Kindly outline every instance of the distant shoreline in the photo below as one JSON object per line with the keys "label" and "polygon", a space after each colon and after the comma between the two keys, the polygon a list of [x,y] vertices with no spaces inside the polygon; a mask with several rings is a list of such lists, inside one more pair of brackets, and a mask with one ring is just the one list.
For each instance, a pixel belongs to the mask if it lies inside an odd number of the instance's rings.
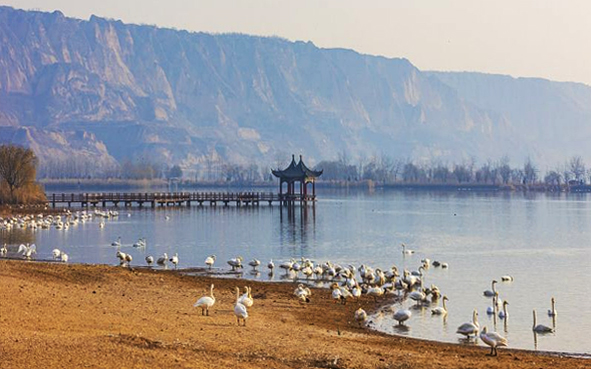
{"label": "distant shoreline", "polygon": [[[93,192],[108,191],[112,189],[123,190],[136,190],[136,189],[166,192],[188,192],[206,188],[226,189],[231,190],[240,189],[265,188],[272,192],[278,192],[278,184],[274,182],[256,182],[252,183],[234,182],[223,182],[179,181],[169,182],[165,179],[139,180],[117,179],[43,179],[38,182],[43,185],[46,192],[69,191],[80,191]],[[591,192],[591,185],[571,185],[551,186],[543,184],[524,185],[506,184],[479,184],[475,183],[457,184],[433,183],[377,183],[373,181],[363,180],[365,181],[316,181],[317,188],[323,188],[340,189],[353,188],[373,190],[377,189],[415,191],[431,191],[454,192],[462,191],[471,192],[539,192],[554,193],[569,192],[582,193]]]}

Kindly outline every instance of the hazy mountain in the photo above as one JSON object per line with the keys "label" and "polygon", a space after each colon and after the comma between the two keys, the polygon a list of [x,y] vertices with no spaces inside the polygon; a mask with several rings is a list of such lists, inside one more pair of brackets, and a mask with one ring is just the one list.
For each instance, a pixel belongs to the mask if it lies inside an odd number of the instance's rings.
{"label": "hazy mountain", "polygon": [[126,24],[94,17],[87,21],[66,18],[59,12],[49,13],[22,11],[0,6],[0,127],[0,141],[14,141],[15,132],[22,132],[18,142],[32,146],[44,161],[88,157],[103,165],[128,158],[149,158],[169,164],[182,163],[185,168],[203,166],[206,161],[220,160],[242,164],[252,162],[273,164],[290,158],[291,153],[303,153],[310,164],[346,152],[352,157],[380,154],[423,160],[459,161],[468,158],[498,158],[506,153],[520,160],[527,155],[548,152],[547,159],[563,159],[566,145],[580,155],[591,154],[582,143],[588,132],[591,90],[588,86],[473,74],[423,73],[406,60],[363,55],[350,50],[318,48],[311,43],[238,35],[214,35]]}

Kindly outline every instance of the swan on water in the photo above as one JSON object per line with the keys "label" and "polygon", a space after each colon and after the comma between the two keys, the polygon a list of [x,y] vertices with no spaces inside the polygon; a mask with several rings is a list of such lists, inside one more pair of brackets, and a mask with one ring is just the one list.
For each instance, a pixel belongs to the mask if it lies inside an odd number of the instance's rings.
{"label": "swan on water", "polygon": [[354,319],[358,322],[359,326],[361,326],[367,319],[367,313],[361,307],[355,311]]}
{"label": "swan on water", "polygon": [[501,281],[506,282],[512,282],[514,279],[514,277],[509,275],[505,275],[501,277]]}
{"label": "swan on water", "polygon": [[0,256],[4,256],[7,255],[7,245],[5,242],[1,249],[0,250]]}
{"label": "swan on water", "polygon": [[243,259],[242,256],[238,256],[238,257],[228,260],[227,263],[231,266],[231,270],[236,272],[236,268],[243,268],[242,263]]}
{"label": "swan on water", "polygon": [[258,259],[254,258],[248,263],[253,269],[253,271],[256,270],[256,269],[261,263]]}
{"label": "swan on water", "polygon": [[31,259],[32,255],[37,253],[36,249],[36,245],[34,244],[29,245],[29,243],[25,244],[20,244],[19,246],[18,253],[22,253],[24,258],[27,259]]}
{"label": "swan on water", "polygon": [[169,261],[174,265],[175,269],[176,269],[179,262],[179,260],[178,253],[175,253],[170,259]]}
{"label": "swan on water", "polygon": [[208,267],[211,271],[211,269],[214,264],[216,259],[216,255],[210,255],[205,259],[205,263]]}
{"label": "swan on water", "polygon": [[487,332],[487,327],[485,326],[482,330],[480,334],[480,339],[487,345],[491,347],[491,351],[489,356],[497,356],[497,347],[507,346],[508,340],[496,332]]}
{"label": "swan on water", "polygon": [[498,315],[500,319],[503,319],[508,318],[508,314],[507,305],[509,304],[506,300],[504,301],[503,302],[503,308],[499,313]]}
{"label": "swan on water", "polygon": [[57,249],[53,249],[52,252],[53,259],[56,260],[60,258],[61,252],[60,250],[56,248]]}
{"label": "swan on water", "polygon": [[493,280],[491,284],[491,286],[492,290],[485,290],[482,294],[486,297],[492,297],[496,296],[497,292],[495,288],[495,285],[499,282],[495,280]]}
{"label": "swan on water", "polygon": [[146,256],[145,260],[149,267],[150,266],[154,263],[154,257],[150,255],[149,255],[147,256]]}
{"label": "swan on water", "polygon": [[215,299],[213,292],[214,286],[212,283],[210,286],[210,292],[209,296],[204,296],[198,299],[196,303],[192,306],[196,307],[200,307],[202,310],[202,315],[206,315],[209,316],[209,309],[214,305],[216,300]]}
{"label": "swan on water", "polygon": [[533,311],[533,323],[532,330],[537,333],[550,333],[554,332],[554,329],[544,325],[540,324],[536,324],[537,322],[537,315],[535,309]]}
{"label": "swan on water", "polygon": [[139,238],[137,242],[133,244],[133,247],[138,248],[146,247],[146,239],[145,237],[143,238]]}
{"label": "swan on water", "polygon": [[111,245],[112,246],[117,247],[121,247],[121,237],[119,236],[117,240],[112,242]]}
{"label": "swan on water", "polygon": [[394,319],[397,320],[399,325],[403,325],[404,322],[411,318],[412,314],[410,310],[406,309],[400,309],[395,312],[393,316]]}
{"label": "swan on water", "polygon": [[448,300],[447,296],[443,296],[442,301],[442,307],[437,307],[431,310],[432,314],[437,315],[443,315],[447,314],[446,301]]}
{"label": "swan on water", "polygon": [[555,299],[553,296],[551,299],[551,308],[552,309],[548,310],[548,315],[551,317],[556,317],[557,315],[557,310],[555,308]]}
{"label": "swan on water", "polygon": [[271,259],[267,265],[268,269],[270,269],[271,272],[273,272],[275,265],[272,259]]}
{"label": "swan on water", "polygon": [[240,325],[240,319],[244,320],[243,321],[243,324],[245,327],[246,323],[246,319],[248,318],[248,314],[247,309],[244,305],[239,302],[239,291],[240,293],[239,287],[236,287],[236,302],[234,308],[234,313],[237,319],[237,324]]}
{"label": "swan on water", "polygon": [[160,265],[165,265],[167,263],[168,259],[168,255],[166,252],[162,254],[162,256],[157,259],[157,264]]}
{"label": "swan on water", "polygon": [[60,255],[60,261],[66,263],[64,262],[68,262],[69,257],[67,253],[61,252]]}
{"label": "swan on water", "polygon": [[479,313],[475,310],[473,310],[473,315],[472,322],[462,324],[462,325],[458,327],[456,333],[464,335],[468,338],[472,335],[476,336],[479,332],[479,324],[477,318]]}
{"label": "swan on water", "polygon": [[406,249],[406,246],[403,242],[401,245],[402,249],[402,253],[406,255],[410,255],[415,253],[415,251],[410,249]]}
{"label": "swan on water", "polygon": [[417,305],[425,300],[426,296],[424,292],[420,291],[414,291],[409,294],[409,298],[416,302]]}

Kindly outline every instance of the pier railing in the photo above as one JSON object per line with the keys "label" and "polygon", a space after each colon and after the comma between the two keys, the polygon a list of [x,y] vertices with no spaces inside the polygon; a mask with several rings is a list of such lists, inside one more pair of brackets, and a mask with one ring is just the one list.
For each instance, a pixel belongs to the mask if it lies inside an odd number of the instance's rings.
{"label": "pier railing", "polygon": [[127,206],[137,205],[142,206],[147,204],[153,207],[157,205],[176,205],[180,206],[184,204],[190,207],[194,202],[200,205],[207,204],[214,206],[220,203],[225,205],[234,204],[238,206],[247,205],[258,205],[262,202],[267,202],[270,206],[274,203],[282,204],[299,202],[303,203],[312,202],[316,200],[315,196],[307,194],[294,194],[290,195],[261,192],[150,192],[148,193],[119,192],[115,193],[57,193],[47,194],[48,201],[54,208],[58,204],[67,204],[68,207],[79,204],[83,207],[94,206],[101,206],[105,207],[109,205],[117,206],[121,203]]}

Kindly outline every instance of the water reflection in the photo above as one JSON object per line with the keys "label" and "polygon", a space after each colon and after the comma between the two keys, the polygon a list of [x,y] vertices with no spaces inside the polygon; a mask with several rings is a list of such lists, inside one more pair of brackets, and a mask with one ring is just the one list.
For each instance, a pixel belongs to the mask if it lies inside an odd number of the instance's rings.
{"label": "water reflection", "polygon": [[282,244],[299,245],[302,256],[303,255],[310,242],[309,237],[311,232],[312,239],[315,237],[316,227],[316,209],[315,205],[309,206],[292,205],[280,206],[280,238]]}

